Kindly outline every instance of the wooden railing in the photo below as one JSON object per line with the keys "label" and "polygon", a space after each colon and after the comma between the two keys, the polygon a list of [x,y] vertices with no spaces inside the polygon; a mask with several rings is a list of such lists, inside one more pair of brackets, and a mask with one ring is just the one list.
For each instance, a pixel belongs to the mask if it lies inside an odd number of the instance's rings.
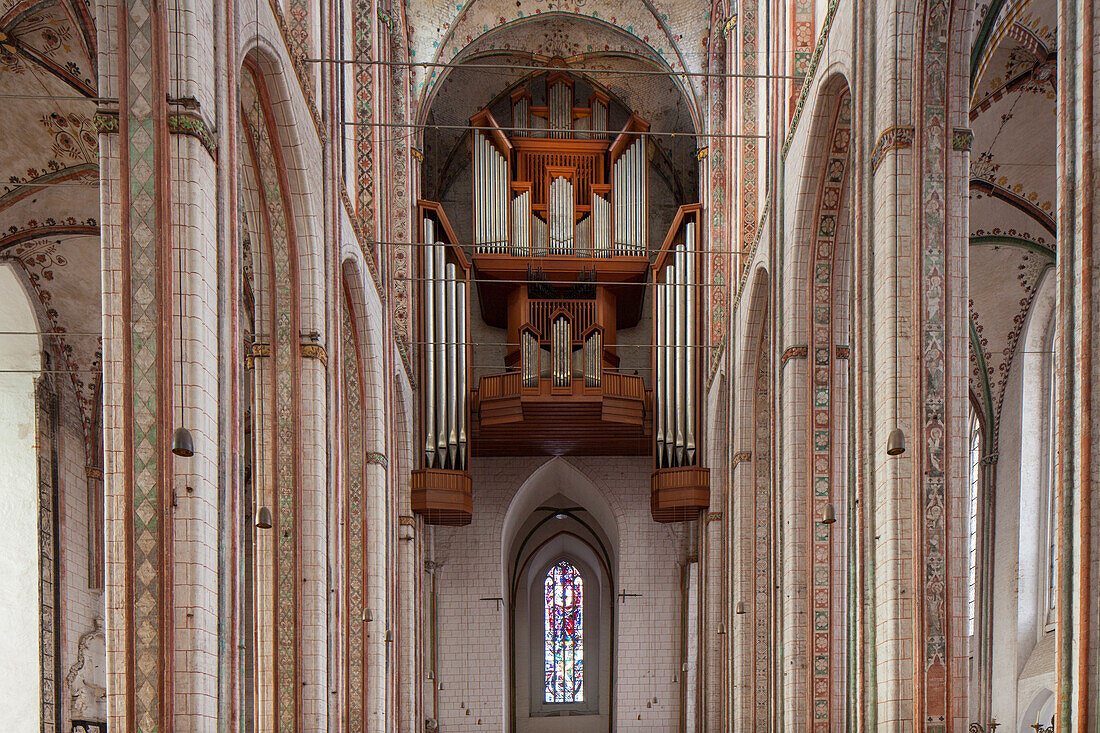
{"label": "wooden railing", "polygon": [[482,376],[479,383],[479,399],[483,401],[518,396],[522,390],[522,372],[507,372],[501,374]]}
{"label": "wooden railing", "polygon": [[605,395],[611,395],[625,399],[643,400],[645,396],[644,382],[640,376],[623,374],[619,372],[605,370],[603,373],[602,390]]}
{"label": "wooden railing", "polygon": [[[517,398],[523,395],[522,373],[518,371],[480,376],[477,400],[481,403],[493,400]],[[599,394],[604,397],[642,401],[646,399],[646,390],[641,376],[625,374],[610,370],[603,370]],[[583,393],[585,386],[584,377],[572,377],[573,391]],[[548,382],[549,378],[543,377],[540,382]]]}

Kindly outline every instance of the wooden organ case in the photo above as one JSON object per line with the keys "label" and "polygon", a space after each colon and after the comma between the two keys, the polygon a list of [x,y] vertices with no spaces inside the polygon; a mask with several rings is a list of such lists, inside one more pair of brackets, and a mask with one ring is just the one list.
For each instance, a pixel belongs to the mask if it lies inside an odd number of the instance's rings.
{"label": "wooden organ case", "polygon": [[[413,509],[431,524],[467,524],[473,503],[467,462],[470,456],[568,455],[630,455],[655,457],[650,500],[655,521],[692,520],[709,506],[709,472],[701,464],[702,315],[697,309],[702,217],[699,204],[681,207],[661,248],[649,248],[648,123],[629,112],[617,134],[607,130],[613,115],[609,96],[594,90],[583,107],[574,103],[575,80],[564,71],[545,76],[545,106],[535,106],[527,88],[510,95],[511,127],[502,129],[487,108],[471,118],[473,237],[461,248],[439,204],[421,201],[418,256],[420,435],[424,443],[421,466],[412,478]],[[470,285],[475,288],[483,322],[506,333],[501,370],[470,369]],[[636,328],[650,312],[653,326],[645,368],[621,368],[619,330]]]}

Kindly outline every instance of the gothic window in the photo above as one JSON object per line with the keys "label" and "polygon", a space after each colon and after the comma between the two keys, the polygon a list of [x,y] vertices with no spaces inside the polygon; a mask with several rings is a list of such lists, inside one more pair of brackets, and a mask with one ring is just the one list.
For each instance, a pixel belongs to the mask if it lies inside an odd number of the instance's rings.
{"label": "gothic window", "polygon": [[544,699],[546,703],[579,703],[584,701],[583,674],[583,578],[575,566],[565,560],[560,560],[549,569],[544,580],[544,649],[545,671]]}
{"label": "gothic window", "polygon": [[978,534],[977,519],[978,493],[980,477],[982,444],[981,427],[976,411],[972,409],[970,416],[969,460],[970,466],[968,500],[968,584],[967,588],[968,634],[973,635],[975,628],[977,573],[977,544]]}
{"label": "gothic window", "polygon": [[1054,491],[1056,478],[1055,473],[1055,388],[1053,358],[1051,358],[1048,379],[1047,416],[1048,442],[1046,473],[1047,488],[1046,495],[1047,512],[1046,545],[1047,582],[1045,588],[1045,612],[1044,627],[1046,631],[1053,631],[1056,619],[1055,556],[1055,495]]}

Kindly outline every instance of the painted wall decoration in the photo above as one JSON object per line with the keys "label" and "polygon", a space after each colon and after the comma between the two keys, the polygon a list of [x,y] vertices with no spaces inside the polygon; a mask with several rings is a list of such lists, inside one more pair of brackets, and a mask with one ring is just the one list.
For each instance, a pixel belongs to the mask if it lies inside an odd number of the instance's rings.
{"label": "painted wall decoration", "polygon": [[274,436],[273,470],[274,484],[273,531],[276,543],[273,584],[275,591],[275,683],[277,730],[293,731],[298,719],[298,573],[297,569],[298,457],[297,451],[299,403],[298,380],[298,287],[296,267],[297,257],[285,183],[282,178],[282,154],[279,143],[271,134],[275,127],[266,90],[254,69],[248,66],[242,75],[241,94],[242,119],[252,160],[258,171],[259,194],[267,260],[270,264],[269,296],[273,382],[273,408],[270,412],[270,435]]}
{"label": "painted wall decoration", "polygon": [[810,299],[811,417],[810,433],[811,486],[807,508],[811,547],[810,651],[811,731],[828,731],[833,723],[831,662],[833,638],[832,599],[832,542],[829,527],[817,521],[830,501],[834,469],[832,432],[834,410],[832,357],[836,338],[833,313],[837,239],[850,161],[849,152],[851,133],[851,98],[845,91],[838,103],[828,142],[817,206],[812,259],[812,291]]}

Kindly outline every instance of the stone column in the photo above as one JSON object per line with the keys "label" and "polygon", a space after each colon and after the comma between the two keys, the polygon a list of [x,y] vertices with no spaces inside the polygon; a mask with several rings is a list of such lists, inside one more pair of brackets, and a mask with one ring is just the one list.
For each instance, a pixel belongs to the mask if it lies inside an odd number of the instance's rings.
{"label": "stone column", "polygon": [[1095,248],[1100,229],[1096,184],[1100,178],[1096,155],[1097,121],[1096,96],[1100,10],[1086,0],[1060,0],[1058,36],[1058,194],[1057,311],[1055,344],[1056,394],[1056,490],[1055,503],[1057,575],[1057,731],[1095,730],[1100,718],[1100,690],[1098,664],[1100,641],[1100,502],[1096,491],[1098,425],[1098,380],[1096,354],[1100,269]]}
{"label": "stone column", "polygon": [[[96,8],[100,37],[100,90],[106,100],[96,119],[100,130],[103,275],[105,510],[109,724],[113,730],[207,729],[216,725],[218,692],[218,548],[217,327],[215,186],[216,154],[210,122],[214,107],[212,5],[201,0],[172,7],[136,0],[121,6],[105,0]],[[174,428],[188,427],[196,449],[193,457],[178,457],[169,452]]]}

